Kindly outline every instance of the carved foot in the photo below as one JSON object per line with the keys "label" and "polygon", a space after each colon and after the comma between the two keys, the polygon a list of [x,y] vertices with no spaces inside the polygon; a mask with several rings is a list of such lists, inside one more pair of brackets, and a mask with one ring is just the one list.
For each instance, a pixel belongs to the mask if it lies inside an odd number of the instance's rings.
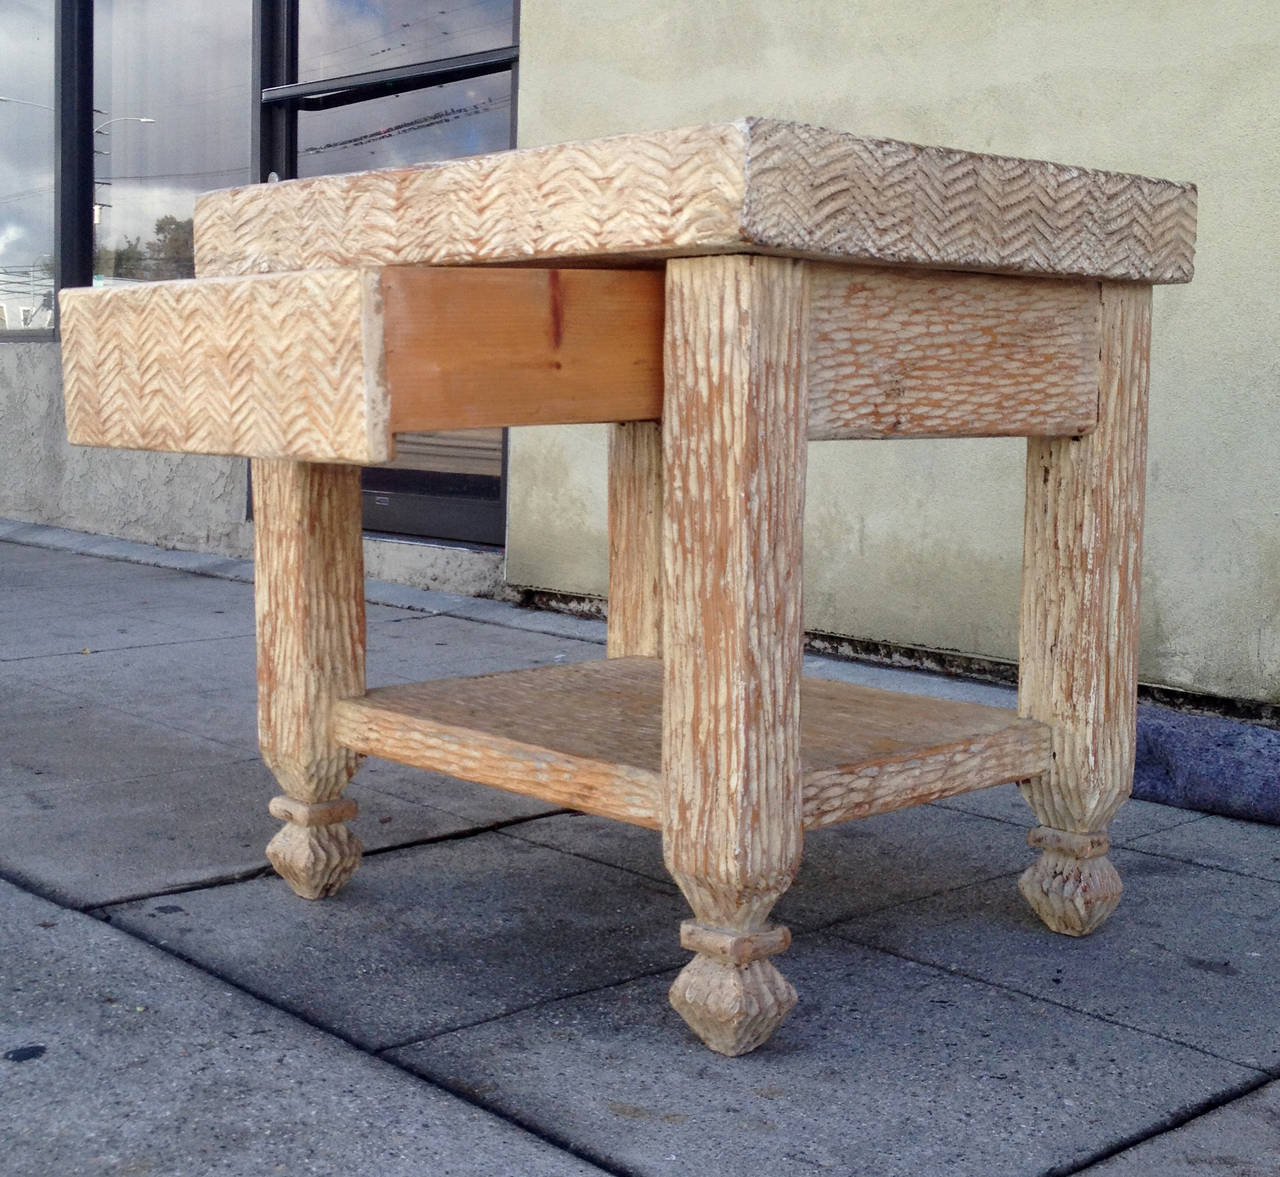
{"label": "carved foot", "polygon": [[682,946],[699,954],[678,975],[669,992],[671,1004],[709,1048],[730,1057],[748,1053],[765,1042],[795,1006],[796,991],[766,957],[783,950],[791,943],[788,929],[779,925],[754,933],[723,932],[687,920],[680,929]]}
{"label": "carved foot", "polygon": [[1074,936],[1087,935],[1103,923],[1116,908],[1122,894],[1122,883],[1114,866],[1106,856],[1110,840],[1105,833],[1077,834],[1040,826],[1028,832],[1028,843],[1042,850],[1041,857],[1021,875],[1018,885],[1021,893],[1038,916],[1052,931]]}
{"label": "carved foot", "polygon": [[343,799],[308,804],[289,797],[279,796],[272,799],[269,806],[271,814],[287,823],[268,844],[266,854],[277,872],[299,896],[308,899],[318,899],[334,894],[345,884],[358,865],[362,854],[362,844],[343,822],[356,817],[357,807],[354,801]]}

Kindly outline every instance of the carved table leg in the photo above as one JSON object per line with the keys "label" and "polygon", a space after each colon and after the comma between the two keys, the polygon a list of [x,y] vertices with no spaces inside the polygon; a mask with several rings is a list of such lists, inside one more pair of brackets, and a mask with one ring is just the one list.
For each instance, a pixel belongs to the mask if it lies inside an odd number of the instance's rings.
{"label": "carved table leg", "polygon": [[665,861],[697,917],[682,928],[682,944],[697,954],[671,986],[671,1003],[709,1047],[729,1056],[748,1052],[764,1042],[795,1005],[795,991],[767,958],[788,946],[788,932],[767,922],[770,909],[795,876],[802,845],[799,703],[802,648],[801,553],[805,467],[807,271],[803,262],[762,257],[730,256],[670,261],[667,270],[665,402],[663,826]]}
{"label": "carved table leg", "polygon": [[337,699],[364,694],[365,625],[359,468],[278,460],[253,460],[252,475],[255,527],[255,592],[258,662],[259,738],[262,755],[286,795],[272,800],[270,813],[287,823],[270,842],[266,853],[280,874],[302,898],[321,898],[340,890],[360,861],[362,846],[343,822],[355,816],[355,802],[339,797],[361,758],[334,742],[329,733],[330,708]]}
{"label": "carved table leg", "polygon": [[1041,825],[1028,838],[1042,855],[1020,878],[1020,890],[1041,919],[1055,931],[1080,936],[1097,928],[1117,906],[1122,888],[1118,874],[1108,858],[1107,825],[1131,791],[1134,761],[1139,589],[1145,470],[1147,385],[1151,288],[1103,283],[1099,423],[1096,432],[1079,438],[1029,440],[1021,622],[1020,713],[1053,725],[1051,771],[1021,786]]}
{"label": "carved table leg", "polygon": [[657,421],[633,421],[610,426],[609,455],[609,603],[607,652],[609,657],[661,656],[662,513],[663,489],[661,423]]}

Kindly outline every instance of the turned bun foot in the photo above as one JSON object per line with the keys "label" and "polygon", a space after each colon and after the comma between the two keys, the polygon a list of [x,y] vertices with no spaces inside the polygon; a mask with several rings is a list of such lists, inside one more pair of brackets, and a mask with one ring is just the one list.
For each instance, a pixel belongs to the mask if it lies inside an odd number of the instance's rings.
{"label": "turned bun foot", "polygon": [[797,1001],[795,989],[766,957],[787,948],[791,939],[786,927],[776,926],[754,933],[723,932],[689,921],[682,926],[682,945],[698,953],[677,977],[668,994],[672,1005],[699,1038],[711,1049],[726,1056],[744,1055],[764,1043],[792,1011]]}
{"label": "turned bun foot", "polygon": [[334,894],[343,887],[360,862],[363,847],[357,836],[343,823],[356,815],[356,803],[345,799],[309,804],[285,797],[276,797],[270,804],[271,814],[287,822],[266,847],[266,854],[276,871],[301,898],[318,899]]}
{"label": "turned bun foot", "polygon": [[1123,888],[1118,872],[1106,855],[1110,842],[1106,834],[1078,834],[1041,827],[1029,832],[1028,843],[1042,850],[1040,857],[1019,877],[1019,890],[1043,923],[1055,932],[1075,936],[1087,935],[1101,925],[1118,905]]}

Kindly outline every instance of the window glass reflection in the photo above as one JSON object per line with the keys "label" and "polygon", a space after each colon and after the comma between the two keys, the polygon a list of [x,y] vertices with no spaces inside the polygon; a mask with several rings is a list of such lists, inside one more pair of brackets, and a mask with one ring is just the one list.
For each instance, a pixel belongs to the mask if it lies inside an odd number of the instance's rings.
{"label": "window glass reflection", "polygon": [[366,0],[302,0],[299,11],[299,81],[350,75],[504,47],[514,43],[512,0],[412,0],[381,0],[373,5]]}
{"label": "window glass reflection", "polygon": [[195,197],[201,192],[250,180],[250,129],[246,98],[251,86],[252,0],[222,0],[217,4],[192,4],[185,0],[95,0],[95,180],[94,213],[95,284],[108,285],[193,275],[192,217]]}
{"label": "window glass reflection", "polygon": [[0,141],[0,330],[48,329],[53,326],[54,171],[54,6],[45,0],[6,0],[0,11]]}
{"label": "window glass reflection", "polygon": [[315,112],[298,112],[298,176],[308,176],[403,165],[507,149],[510,143],[511,73],[503,73]]}

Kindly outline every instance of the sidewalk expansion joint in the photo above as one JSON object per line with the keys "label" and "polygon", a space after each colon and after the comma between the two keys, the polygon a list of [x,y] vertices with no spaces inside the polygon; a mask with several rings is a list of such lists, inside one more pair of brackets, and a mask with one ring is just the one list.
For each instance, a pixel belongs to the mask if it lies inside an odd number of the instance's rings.
{"label": "sidewalk expansion joint", "polygon": [[[1022,820],[974,811],[957,804],[949,804],[945,800],[925,803],[931,807],[971,817],[994,822],[1025,831],[1035,827],[1036,821],[1028,806],[1026,813],[1026,820]],[[1127,849],[1132,847],[1134,841],[1188,825],[1203,820],[1211,815],[1196,810],[1181,810],[1171,806],[1164,807],[1186,815],[1185,817],[1159,829],[1136,835],[1129,839],[1125,839],[1113,837],[1111,843],[1112,849]],[[1148,804],[1162,804],[1156,801]]]}
{"label": "sidewalk expansion joint", "polygon": [[395,844],[364,850],[363,857],[368,858],[392,852],[440,843],[463,840],[489,833],[497,833],[514,826],[522,825],[552,817],[574,813],[574,810],[562,808],[543,813],[505,819],[482,826],[476,826]]}
{"label": "sidewalk expansion joint", "polygon": [[1235,878],[1241,878],[1253,881],[1280,882],[1270,876],[1261,875],[1217,864],[1202,862],[1166,852],[1145,849],[1132,843],[1119,847],[1127,851],[1162,860],[1179,862],[1202,870],[1225,874]]}
{"label": "sidewalk expansion joint", "polygon": [[1083,1160],[1054,1167],[1043,1172],[1039,1177],[1085,1177],[1093,1167],[1140,1145],[1177,1130],[1254,1092],[1280,1077],[1280,1069],[1245,1081],[1158,1120],[1147,1130],[1137,1132],[1088,1156]]}
{"label": "sidewalk expansion joint", "polygon": [[501,1021],[511,1016],[555,1005],[561,1002],[595,994],[605,993],[643,980],[676,972],[686,963],[688,958],[686,954],[667,963],[599,985],[588,986],[578,990],[561,993],[544,998],[469,1022],[447,1027],[431,1033],[418,1035],[404,1041],[377,1047],[376,1052],[379,1056],[457,1033],[473,1030],[479,1027]]}
{"label": "sidewalk expansion joint", "polygon": [[111,908],[158,898],[184,894],[235,885],[273,875],[275,870],[268,864],[260,866],[211,877],[207,879],[157,890],[140,892],[123,897],[81,906],[64,904],[104,922],[112,923],[109,912]]}
{"label": "sidewalk expansion joint", "polygon": [[[426,1076],[382,1054],[396,1046],[376,1047],[358,1040],[315,1018],[281,1003],[268,993],[258,991],[177,948],[167,941],[151,938],[137,931],[112,924],[116,931],[180,961],[209,978],[337,1041],[382,1065],[395,1069],[413,1080],[442,1091],[540,1140],[545,1144],[597,1168],[610,1177],[643,1177],[631,1168],[622,1168],[538,1125],[489,1103],[465,1086]],[[646,972],[598,988],[609,989],[652,974]],[[92,917],[111,924],[110,917],[87,912]],[[54,905],[69,910],[78,910],[53,898]],[[509,1015],[505,1013],[483,1021],[495,1021]],[[442,1034],[469,1027],[449,1027]],[[419,1035],[412,1042],[428,1040]],[[559,997],[535,1004],[547,1004]],[[656,972],[669,972],[670,967]],[[583,994],[595,991],[587,988]],[[581,996],[577,993],[564,996]]]}
{"label": "sidewalk expansion joint", "polygon": [[[501,629],[524,633],[537,633],[570,641],[578,641],[599,646],[606,646],[606,636],[573,635],[564,633],[560,628],[550,624],[546,628],[535,625],[520,625],[492,618],[479,618],[468,615],[470,611],[464,607],[459,606],[454,610],[445,610],[436,615],[470,622],[476,624],[488,625]],[[481,601],[486,598],[476,598]]]}
{"label": "sidewalk expansion joint", "polygon": [[[559,853],[630,875],[660,889],[666,894],[674,895],[679,893],[678,888],[668,875],[664,878],[619,863],[555,845],[523,838],[518,835],[506,835],[517,839],[530,845],[553,850]],[[577,814],[581,811],[565,809],[555,814],[542,815],[548,817],[563,814]],[[514,825],[519,823],[513,822],[507,824]]]}
{"label": "sidewalk expansion joint", "polygon": [[[179,645],[183,646],[213,642],[250,639],[254,638],[254,633],[250,631],[245,633],[225,634],[206,637],[187,637],[168,641],[142,642],[129,645],[100,647],[76,650],[57,651],[50,653],[23,655],[11,658],[0,658],[0,663],[9,664],[53,658],[78,658],[106,654],[118,654],[138,650],[156,649]],[[54,686],[46,689],[58,690]]]}
{"label": "sidewalk expansion joint", "polygon": [[1270,1071],[1206,1049],[1191,1043],[1102,1014],[1084,1010],[1045,994],[1031,991],[953,966],[942,964],[856,938],[851,934],[832,931],[831,935],[870,950],[952,977],[957,977],[1004,992],[1015,994],[1115,1028],[1126,1030],[1233,1066],[1268,1078],[1280,1076],[1280,1068],[1274,1076]]}
{"label": "sidewalk expansion joint", "polygon": [[850,921],[893,910],[1005,879],[1017,879],[1022,868],[1009,871],[1002,871],[992,875],[917,895],[908,896],[876,906],[839,915],[807,927],[798,921],[792,921],[791,926],[802,929],[808,933],[826,933],[851,942],[866,945],[855,937],[832,930],[837,926]]}

